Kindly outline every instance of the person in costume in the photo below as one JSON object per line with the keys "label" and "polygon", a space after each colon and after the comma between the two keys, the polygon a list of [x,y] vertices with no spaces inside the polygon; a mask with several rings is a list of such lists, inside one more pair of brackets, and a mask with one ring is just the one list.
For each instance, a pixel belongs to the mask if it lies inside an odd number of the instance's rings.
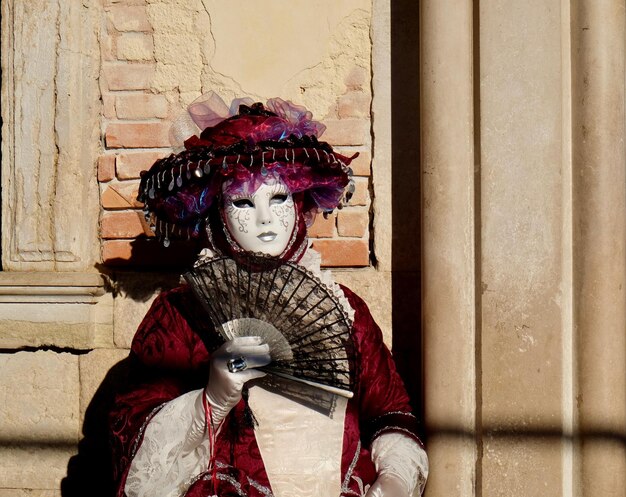
{"label": "person in costume", "polygon": [[334,151],[330,145],[317,139],[325,129],[304,108],[276,98],[264,105],[244,99],[233,102],[230,109],[213,95],[190,106],[190,114],[202,132],[187,139],[181,152],[158,161],[142,176],[139,196],[157,235],[166,246],[174,238],[198,239],[205,246],[200,259],[222,255],[242,262],[249,254],[263,254],[281,263],[297,264],[328,287],[350,324],[352,398],[331,395],[330,409],[318,409],[285,390],[261,369],[272,361],[270,346],[257,336],[236,337],[224,342],[187,284],[158,295],[139,328],[130,347],[131,375],[126,390],[118,395],[109,419],[118,496],[255,497],[406,497],[424,488],[428,472],[428,459],[417,434],[417,421],[410,411],[409,399],[382,336],[365,303],[349,289],[334,283],[328,272],[320,270],[320,256],[311,249],[306,233],[317,212],[330,213],[351,189],[350,159]]}

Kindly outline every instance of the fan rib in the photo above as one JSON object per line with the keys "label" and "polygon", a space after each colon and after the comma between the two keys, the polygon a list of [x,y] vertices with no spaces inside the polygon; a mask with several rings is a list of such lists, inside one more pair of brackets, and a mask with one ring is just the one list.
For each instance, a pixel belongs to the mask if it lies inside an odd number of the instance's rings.
{"label": "fan rib", "polygon": [[[274,268],[273,273],[272,280],[268,287],[269,290],[270,289],[274,287],[275,283],[278,273],[278,268]],[[262,308],[263,310],[267,310],[268,303],[269,297],[270,299],[271,292],[268,290],[266,296],[266,298],[263,304]]]}
{"label": "fan rib", "polygon": [[[249,296],[250,294],[252,279],[252,274],[248,268],[244,268],[243,270],[245,275],[246,275],[247,286],[245,295]],[[251,307],[251,299],[245,299],[245,301],[247,305],[247,316],[245,317],[250,317],[252,316]]]}
{"label": "fan rib", "polygon": [[[275,299],[275,300],[270,312],[273,312],[280,300],[285,289],[285,285],[281,286],[281,287],[279,292]],[[294,267],[290,265],[290,270],[288,276],[284,279],[287,281],[289,280],[294,271]]]}
{"label": "fan rib", "polygon": [[[345,350],[345,344],[341,343],[333,347],[325,347],[325,351],[341,350]],[[295,355],[291,362],[296,363],[302,361],[308,361],[312,359],[308,358],[300,358],[296,355]],[[347,355],[346,353],[345,357],[340,357],[347,359]],[[337,358],[339,356],[333,356],[333,358]]]}
{"label": "fan rib", "polygon": [[292,367],[269,366],[264,369],[270,372],[278,371],[289,372],[300,377],[309,378],[320,383],[336,385],[345,385],[349,388],[349,381],[339,376],[343,376],[347,377],[348,372],[344,370],[333,370],[324,368],[307,366],[298,368]]}
{"label": "fan rib", "polygon": [[299,282],[298,283],[289,297],[283,304],[283,310],[287,307],[291,300],[297,292],[300,287],[304,281],[304,277],[303,275]]}
{"label": "fan rib", "polygon": [[263,276],[264,272],[259,272],[259,281],[257,287],[256,294],[254,300],[256,310],[257,309],[259,308],[259,300],[261,289],[263,286]]}
{"label": "fan rib", "polygon": [[[282,317],[281,322],[281,323],[289,320],[289,319],[295,312],[298,309],[297,306],[293,306],[292,310],[289,313]],[[320,285],[316,283],[316,285],[312,287],[309,291],[301,300],[305,300],[309,298],[309,297],[313,292],[314,290],[318,289]],[[300,320],[301,319],[315,308],[320,302],[317,303],[317,304],[308,310],[306,314],[302,316],[300,316]],[[304,281],[304,275],[302,281]],[[324,300],[323,298],[322,301]]]}
{"label": "fan rib", "polygon": [[213,316],[217,317],[217,309],[215,309],[211,302],[209,298],[208,299],[206,293],[203,289],[202,296],[205,298],[201,298],[200,301],[203,306],[209,315],[209,316]]}
{"label": "fan rib", "polygon": [[[309,323],[306,323],[308,328],[316,323],[323,319],[335,310],[335,308],[331,308],[323,314],[317,317],[316,319]],[[300,333],[301,331],[305,331],[307,329],[304,327],[300,327],[298,328],[292,328],[293,333],[294,335],[294,339],[300,338]],[[320,330],[325,328],[323,326]]]}
{"label": "fan rib", "polygon": [[[317,368],[315,369],[311,368],[305,369],[299,368],[292,369],[266,368],[268,367],[262,369],[272,374],[281,373],[285,373],[290,374],[296,377],[307,379],[315,382],[319,384],[329,385],[350,389],[351,387],[348,374],[344,372],[328,371],[324,371]],[[341,379],[339,375],[344,376]]]}
{"label": "fan rib", "polygon": [[[209,293],[206,298],[211,300],[210,304],[215,310],[215,317],[219,319],[222,323],[225,316],[224,312],[222,312],[220,307],[217,303],[221,301],[221,297],[218,293],[219,289],[214,287],[211,285],[207,285],[205,281],[203,281],[205,287],[210,288]],[[218,280],[215,274],[215,268],[211,265],[211,272],[214,280]],[[203,273],[203,277],[206,279],[207,275]]]}
{"label": "fan rib", "polygon": [[[218,285],[214,285],[216,293],[219,292],[217,296],[219,300],[217,301],[222,303],[224,299],[227,300],[229,315],[226,315],[226,309],[222,308],[222,314],[220,320],[220,324],[228,321],[230,316],[232,316],[233,308],[233,298],[230,284],[226,283],[227,298],[224,294],[222,290]],[[222,267],[221,277],[218,277],[215,272],[217,264],[208,266],[210,269],[215,282],[226,280],[228,280],[227,273],[228,275],[226,261],[224,258],[221,265]],[[207,284],[211,283],[210,279]]]}
{"label": "fan rib", "polygon": [[234,307],[239,311],[237,318],[248,317],[247,306],[249,302],[245,299],[241,299],[241,291],[242,287],[245,283],[244,278],[242,274],[242,269],[240,265],[236,265],[237,285],[235,286],[237,298],[237,302],[241,304]]}
{"label": "fan rib", "polygon": [[323,384],[313,381],[307,380],[290,375],[285,373],[274,371],[273,374],[298,382],[311,386],[348,398],[352,398],[354,394],[350,391],[342,388],[338,388],[328,385]]}
{"label": "fan rib", "polygon": [[[325,294],[322,298],[302,315],[300,317],[301,321],[302,320],[312,312],[319,307],[320,307],[323,302],[329,299],[330,298],[326,295]],[[317,321],[313,321],[313,323],[315,322]],[[319,288],[319,285],[318,287],[315,288]],[[333,310],[329,311],[330,312]]]}
{"label": "fan rib", "polygon": [[[342,321],[337,319],[336,321],[326,325],[300,337],[298,337],[294,340],[291,341],[292,344],[297,343],[301,343],[307,338],[316,334],[325,329],[330,329],[330,327]],[[322,338],[310,343],[316,343],[320,341],[326,340],[330,338],[342,336],[347,332],[343,331],[333,336],[325,335]]]}

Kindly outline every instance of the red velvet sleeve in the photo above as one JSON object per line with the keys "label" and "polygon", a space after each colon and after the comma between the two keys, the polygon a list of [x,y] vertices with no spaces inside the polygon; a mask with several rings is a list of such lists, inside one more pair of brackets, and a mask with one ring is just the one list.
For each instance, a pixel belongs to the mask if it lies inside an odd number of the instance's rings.
{"label": "red velvet sleeve", "polygon": [[364,440],[369,443],[380,434],[387,432],[401,432],[412,438],[422,445],[418,435],[418,423],[411,411],[408,394],[398,373],[390,352],[384,343],[381,330],[373,319],[365,302],[350,290],[342,286],[344,292],[355,312],[353,334],[358,353],[357,390],[361,430]]}
{"label": "red velvet sleeve", "polygon": [[165,403],[191,390],[202,387],[206,384],[208,357],[206,343],[190,326],[195,311],[189,307],[195,305],[186,288],[181,287],[159,295],[141,323],[131,345],[129,378],[124,390],[117,395],[109,419],[115,477],[118,487],[118,496],[122,496],[127,472],[133,457],[142,439],[144,429],[151,418]]}

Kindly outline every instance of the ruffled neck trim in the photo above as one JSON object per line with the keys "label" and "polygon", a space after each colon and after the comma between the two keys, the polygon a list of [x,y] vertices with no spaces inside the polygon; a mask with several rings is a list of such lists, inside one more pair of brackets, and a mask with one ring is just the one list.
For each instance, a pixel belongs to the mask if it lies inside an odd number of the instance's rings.
{"label": "ruffled neck trim", "polygon": [[331,270],[321,269],[321,254],[312,248],[310,240],[308,246],[298,264],[304,267],[321,280],[323,284],[327,286],[333,293],[348,316],[351,322],[354,322],[354,316],[355,312],[349,302],[340,286],[334,281]]}

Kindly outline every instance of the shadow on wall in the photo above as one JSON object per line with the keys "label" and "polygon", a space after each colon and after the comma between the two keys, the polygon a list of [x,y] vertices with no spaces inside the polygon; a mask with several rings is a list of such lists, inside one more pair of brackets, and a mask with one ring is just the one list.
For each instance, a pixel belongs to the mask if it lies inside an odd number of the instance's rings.
{"label": "shadow on wall", "polygon": [[[112,409],[116,396],[128,382],[130,363],[128,358],[121,361],[111,368],[96,392],[86,410],[82,428],[82,438],[79,443],[77,453],[70,459],[67,470],[67,475],[61,483],[61,497],[81,497],[88,495],[95,497],[113,497],[116,491],[113,480],[112,456],[109,439],[108,414]],[[106,290],[116,296],[140,302],[145,302],[157,293],[179,286],[181,271],[190,266],[198,250],[188,244],[181,244],[166,248],[154,238],[140,238],[131,242],[131,252],[130,257],[109,260],[106,264],[99,264],[95,267],[106,277],[107,285]]]}
{"label": "shadow on wall", "polygon": [[202,246],[203,241],[192,242],[188,241],[172,241],[167,248],[161,242],[154,237],[141,236],[127,243],[120,252],[109,252],[105,249],[104,254],[105,260],[103,264],[97,265],[97,269],[107,275],[113,268],[131,268],[135,270],[148,270],[153,268],[157,271],[172,270],[182,271],[192,266]]}
{"label": "shadow on wall", "polygon": [[192,243],[185,241],[173,241],[167,248],[154,237],[140,237],[129,242],[130,252],[109,258],[104,262],[95,266],[100,273],[106,277],[107,291],[112,293],[114,297],[120,296],[137,301],[144,302],[159,292],[170,289],[180,285],[182,274],[192,267],[201,249],[200,242]]}
{"label": "shadow on wall", "polygon": [[399,371],[403,378],[412,401],[413,408],[419,419],[423,419],[422,394],[420,260],[421,256],[420,223],[420,166],[419,85],[419,3],[411,0],[391,1],[391,81],[392,133],[392,296],[393,353]]}
{"label": "shadow on wall", "polygon": [[125,359],[111,368],[92,399],[86,411],[83,426],[83,437],[78,446],[78,453],[69,460],[67,475],[61,483],[61,497],[82,497],[86,495],[93,497],[112,497],[115,493],[113,478],[112,457],[110,449],[108,431],[108,414],[113,406],[115,395],[127,381],[129,367],[129,360]]}

